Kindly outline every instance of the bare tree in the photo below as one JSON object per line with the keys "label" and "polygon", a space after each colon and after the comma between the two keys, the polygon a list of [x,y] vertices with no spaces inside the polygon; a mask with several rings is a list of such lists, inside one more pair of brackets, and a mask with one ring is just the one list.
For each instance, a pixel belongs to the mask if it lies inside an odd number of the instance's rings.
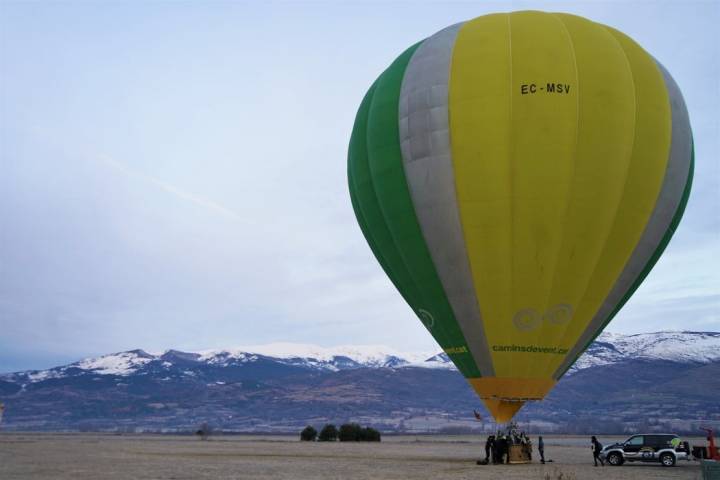
{"label": "bare tree", "polygon": [[207,440],[208,438],[212,433],[212,429],[208,424],[207,422],[203,422],[195,433],[199,436],[202,441]]}

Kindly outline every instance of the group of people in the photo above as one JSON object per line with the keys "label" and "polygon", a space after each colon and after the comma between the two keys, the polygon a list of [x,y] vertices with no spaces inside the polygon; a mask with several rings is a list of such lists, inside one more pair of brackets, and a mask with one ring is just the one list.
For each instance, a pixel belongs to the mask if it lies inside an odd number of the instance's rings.
{"label": "group of people", "polygon": [[[495,434],[489,436],[485,444],[485,460],[477,463],[487,464],[491,463],[496,464],[510,463],[510,445],[522,445],[522,460],[530,462],[532,458],[532,443],[528,436],[523,432],[518,432],[513,424],[507,431],[500,430]],[[592,435],[591,440],[591,447],[593,455],[594,464],[597,468],[599,462],[601,466],[604,466],[604,461],[600,454],[603,448],[602,444],[598,441],[596,437]],[[544,446],[543,436],[538,437],[537,447],[541,463],[545,465]]]}
{"label": "group of people", "polygon": [[[495,434],[489,436],[485,444],[485,457],[484,464],[490,463],[497,464],[510,463],[510,448],[514,445],[520,446],[520,451],[521,457],[516,461],[526,462],[530,462],[532,458],[532,442],[528,436],[523,432],[518,431],[516,425],[511,424],[507,430],[500,430]],[[541,463],[545,464],[544,453],[544,443],[541,435],[538,439],[538,450],[541,459]]]}

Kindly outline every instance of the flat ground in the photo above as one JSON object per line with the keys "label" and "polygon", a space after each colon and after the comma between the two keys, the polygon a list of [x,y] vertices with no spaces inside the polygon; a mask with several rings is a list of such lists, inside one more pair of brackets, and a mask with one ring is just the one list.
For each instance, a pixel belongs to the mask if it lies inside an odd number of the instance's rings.
{"label": "flat ground", "polygon": [[[3,433],[0,437],[0,479],[4,480],[169,479],[396,479],[400,480],[441,479],[595,479],[700,479],[699,462],[679,462],[677,467],[665,468],[655,464],[632,464],[620,467],[593,467],[588,437],[562,436],[545,436],[546,458],[555,462],[546,464],[478,466],[474,462],[482,455],[484,438],[473,436],[386,436],[381,443],[300,443],[296,437],[263,436],[216,436],[204,441],[188,436],[69,434],[37,434]],[[616,439],[608,437],[600,437],[604,445]],[[692,439],[690,443],[701,444],[703,439]]]}

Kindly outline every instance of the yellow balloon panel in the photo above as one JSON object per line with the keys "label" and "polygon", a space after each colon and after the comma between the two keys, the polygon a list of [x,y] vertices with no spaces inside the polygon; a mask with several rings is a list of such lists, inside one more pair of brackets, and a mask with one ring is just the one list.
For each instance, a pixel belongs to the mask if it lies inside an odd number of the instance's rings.
{"label": "yellow balloon panel", "polygon": [[490,15],[465,23],[457,35],[450,72],[449,108],[452,155],[460,214],[477,295],[496,377],[550,379],[602,303],[638,241],[657,198],[668,156],[670,129],[670,109],[660,73],[652,58],[640,50],[634,51],[604,27],[574,16],[520,12],[508,15]]}
{"label": "yellow balloon panel", "polygon": [[[455,183],[461,222],[477,296],[483,294],[494,301],[480,303],[488,344],[508,342],[510,332],[504,332],[501,323],[491,319],[511,318],[512,284],[512,271],[509,267],[512,257],[512,168],[508,159],[511,153],[511,116],[510,99],[511,77],[510,33],[507,15],[498,14],[480,17],[463,24],[455,44],[451,65],[448,109]],[[482,183],[477,179],[493,179]]]}
{"label": "yellow balloon panel", "polygon": [[[620,202],[614,213],[612,225],[608,230],[601,254],[587,283],[586,292],[578,303],[576,316],[583,323],[597,312],[626,263],[639,240],[656,203],[667,167],[672,129],[670,104],[665,83],[655,61],[637,44],[621,33],[606,27],[624,51],[633,78],[635,114],[631,152],[622,187]],[[568,333],[563,340],[566,344],[574,344],[577,337]]]}

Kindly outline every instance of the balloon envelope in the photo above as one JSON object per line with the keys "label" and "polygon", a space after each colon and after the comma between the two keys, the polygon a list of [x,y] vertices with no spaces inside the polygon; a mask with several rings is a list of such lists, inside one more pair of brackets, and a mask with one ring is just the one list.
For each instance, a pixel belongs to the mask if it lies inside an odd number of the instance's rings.
{"label": "balloon envelope", "polygon": [[667,71],[630,38],[612,28],[572,15],[528,11],[484,16],[446,28],[404,51],[373,84],[359,107],[349,147],[348,174],[351,199],[359,225],[379,263],[412,309],[480,396],[497,421],[508,421],[527,400],[542,399],[635,291],[663,251],[678,224],[689,195],[693,164],[692,134],[680,91]]}

